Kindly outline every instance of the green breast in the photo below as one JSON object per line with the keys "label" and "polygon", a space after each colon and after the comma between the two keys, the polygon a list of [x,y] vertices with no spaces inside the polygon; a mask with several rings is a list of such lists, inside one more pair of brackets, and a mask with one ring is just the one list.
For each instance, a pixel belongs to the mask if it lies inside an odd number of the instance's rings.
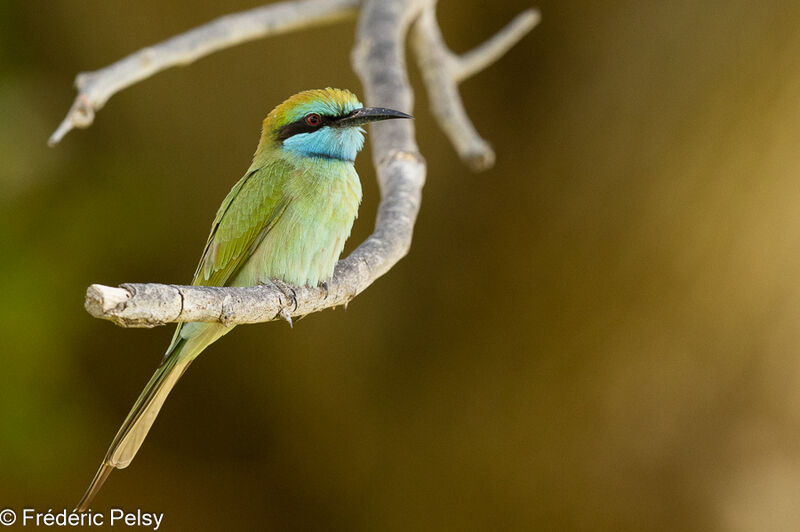
{"label": "green breast", "polygon": [[234,286],[249,286],[276,278],[290,284],[315,286],[331,277],[335,265],[342,251],[356,217],[362,194],[358,176],[352,164],[336,160],[316,158],[292,162],[295,170],[285,184],[286,208],[230,284]]}

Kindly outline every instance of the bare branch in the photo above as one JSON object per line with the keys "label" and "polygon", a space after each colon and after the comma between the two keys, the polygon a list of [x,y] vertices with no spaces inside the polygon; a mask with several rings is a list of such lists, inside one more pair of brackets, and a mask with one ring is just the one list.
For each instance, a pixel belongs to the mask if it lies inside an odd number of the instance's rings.
{"label": "bare branch", "polygon": [[297,0],[272,4],[242,12],[224,16],[153,46],[144,48],[100,70],[77,74],[75,85],[79,92],[66,117],[51,136],[47,144],[54,147],[72,128],[85,128],[91,125],[96,111],[102,108],[111,96],[127,87],[170,67],[186,65],[213,52],[255,39],[331,22],[356,15],[360,0]]}
{"label": "bare branch", "polygon": [[413,29],[412,44],[416,53],[433,112],[440,126],[452,143],[463,162],[476,171],[487,169],[494,164],[495,154],[489,143],[480,136],[466,113],[457,86],[459,82],[494,62],[538,23],[540,17],[537,10],[528,10],[519,15],[507,26],[486,42],[460,57],[452,53],[445,43],[435,16],[435,2],[431,2],[423,11]]}
{"label": "bare branch", "polygon": [[[294,287],[297,305],[287,305],[285,294],[276,286],[261,286],[244,288],[183,286],[156,284],[125,284],[118,288],[92,284],[87,291],[85,306],[89,313],[127,327],[145,327],[180,321],[208,321],[229,324],[264,322],[288,315],[298,316],[346,304],[397,263],[410,249],[414,224],[420,206],[426,166],[414,138],[413,121],[388,121],[371,125],[370,139],[381,195],[374,232],[346,258],[339,261],[327,288]],[[437,77],[428,87],[438,98],[440,84],[452,87],[457,107],[463,111],[455,86],[455,72],[485,66],[511,44],[512,37],[496,37],[469,54],[473,67],[459,67],[458,58],[446,49],[433,16],[433,0],[364,0],[351,61],[363,84],[366,103],[411,112],[413,105],[413,93],[407,77],[404,44],[410,25],[417,19],[417,49],[425,43],[435,45],[435,58],[422,69],[429,77],[435,66],[447,63],[446,81]],[[303,0],[291,5],[338,5],[342,10],[354,3],[313,0]],[[519,35],[524,24],[513,23],[502,32]],[[203,26],[158,46],[190,34],[203,35]],[[319,20],[318,14],[306,16],[305,20]],[[147,76],[138,74],[129,84]],[[429,57],[418,49],[421,59]],[[217,48],[205,48],[209,53]]]}
{"label": "bare branch", "polygon": [[540,12],[535,9],[529,9],[517,15],[517,16],[501,30],[488,40],[458,57],[455,66],[454,77],[457,84],[486,68],[500,58],[539,23],[541,18]]}

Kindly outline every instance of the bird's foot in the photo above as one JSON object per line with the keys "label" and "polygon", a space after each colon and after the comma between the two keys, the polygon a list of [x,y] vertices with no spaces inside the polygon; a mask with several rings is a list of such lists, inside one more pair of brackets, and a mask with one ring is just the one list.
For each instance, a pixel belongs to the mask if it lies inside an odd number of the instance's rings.
{"label": "bird's foot", "polygon": [[329,290],[327,282],[323,281],[319,283],[319,287],[323,289],[324,293],[324,297],[325,301],[327,299],[329,294]]}
{"label": "bird's foot", "polygon": [[290,313],[287,309],[286,307],[282,307],[279,311],[276,317],[278,316],[283,319],[289,324],[290,328],[293,328],[293,323],[292,318]]}
{"label": "bird's foot", "polygon": [[[262,282],[262,284],[273,285],[279,289],[286,299],[286,304],[279,295],[279,301],[281,308],[276,316],[283,319],[293,328],[292,318],[291,314],[297,310],[298,304],[295,290],[292,286],[278,279],[271,279],[266,282]],[[294,308],[290,311],[290,307]]]}

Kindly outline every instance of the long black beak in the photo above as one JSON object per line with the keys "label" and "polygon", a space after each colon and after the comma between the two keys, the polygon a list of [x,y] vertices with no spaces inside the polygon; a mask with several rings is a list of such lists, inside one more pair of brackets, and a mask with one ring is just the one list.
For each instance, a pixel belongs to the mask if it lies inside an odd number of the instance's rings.
{"label": "long black beak", "polygon": [[407,119],[413,119],[411,115],[393,109],[374,107],[365,107],[356,110],[349,114],[337,120],[332,124],[336,127],[348,127],[359,126],[366,123],[390,119],[402,118]]}

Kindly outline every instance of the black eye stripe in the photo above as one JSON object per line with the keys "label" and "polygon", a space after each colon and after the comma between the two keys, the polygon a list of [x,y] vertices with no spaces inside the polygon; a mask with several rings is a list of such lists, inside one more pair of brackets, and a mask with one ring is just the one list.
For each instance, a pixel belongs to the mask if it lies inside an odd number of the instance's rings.
{"label": "black eye stripe", "polygon": [[332,117],[321,115],[317,115],[320,119],[318,123],[312,126],[306,123],[306,117],[305,117],[283,126],[279,129],[277,138],[281,142],[297,134],[312,132],[335,121],[336,117]]}

